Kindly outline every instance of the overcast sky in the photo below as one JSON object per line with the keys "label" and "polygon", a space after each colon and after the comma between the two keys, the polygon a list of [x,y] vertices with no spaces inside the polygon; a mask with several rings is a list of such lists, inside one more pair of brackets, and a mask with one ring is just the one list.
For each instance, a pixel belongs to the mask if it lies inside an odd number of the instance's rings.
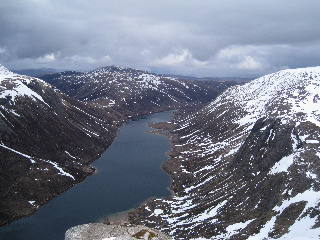
{"label": "overcast sky", "polygon": [[159,73],[172,73],[184,75],[203,76],[237,76],[246,77],[259,76],[287,68],[307,67],[320,65],[320,0],[151,0],[0,0],[0,63],[9,69],[48,68],[83,70],[92,70],[98,67],[113,65],[136,68]]}

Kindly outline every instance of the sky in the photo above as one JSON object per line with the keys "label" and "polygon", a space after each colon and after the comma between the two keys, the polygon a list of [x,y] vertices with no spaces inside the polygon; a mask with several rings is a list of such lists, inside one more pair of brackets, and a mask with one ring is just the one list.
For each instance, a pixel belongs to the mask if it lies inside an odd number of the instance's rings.
{"label": "sky", "polygon": [[283,69],[316,66],[320,65],[320,0],[175,0],[36,0],[0,0],[0,64],[10,69],[50,68],[87,71],[100,67],[112,65],[135,68],[157,73],[166,73],[202,77],[257,77]]}

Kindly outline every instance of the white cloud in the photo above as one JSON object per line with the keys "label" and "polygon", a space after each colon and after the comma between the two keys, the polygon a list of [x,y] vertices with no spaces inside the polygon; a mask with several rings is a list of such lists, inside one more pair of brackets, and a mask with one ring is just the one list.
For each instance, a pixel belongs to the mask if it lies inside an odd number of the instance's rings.
{"label": "white cloud", "polygon": [[107,56],[102,57],[102,61],[109,62],[113,61],[112,60],[110,56],[109,55],[105,55]]}
{"label": "white cloud", "polygon": [[177,50],[173,53],[170,53],[166,56],[159,59],[154,60],[153,64],[155,65],[172,66],[203,66],[207,64],[207,62],[198,60],[193,57],[191,52],[187,49],[179,49],[181,50]]}
{"label": "white cloud", "polygon": [[263,65],[252,57],[250,56],[245,56],[241,62],[236,65],[237,68],[247,70],[261,70],[263,67]]}
{"label": "white cloud", "polygon": [[266,56],[267,49],[263,46],[251,46],[245,45],[247,46],[234,45],[236,46],[231,46],[224,49],[220,50],[215,59],[216,63],[229,69],[237,70],[235,69],[244,70],[248,70],[248,72],[253,71],[261,71],[269,66],[267,61]]}
{"label": "white cloud", "polygon": [[48,54],[44,56],[44,59],[49,60],[55,60],[55,56],[54,53],[50,53],[52,54]]}
{"label": "white cloud", "polygon": [[96,63],[96,61],[93,57],[89,56],[73,55],[75,56],[66,57],[65,59],[68,61],[72,61],[71,62],[75,63],[79,62],[78,63],[82,62],[80,63],[87,63],[89,64]]}
{"label": "white cloud", "polygon": [[48,53],[36,59],[36,62],[41,63],[51,63],[57,60],[57,56],[61,55],[59,54],[61,53],[54,54],[56,53]]}
{"label": "white cloud", "polygon": [[228,59],[230,60],[241,59],[246,56],[253,55],[262,55],[264,54],[266,50],[264,46],[246,45],[233,45],[222,49],[219,51],[218,56],[221,59]]}

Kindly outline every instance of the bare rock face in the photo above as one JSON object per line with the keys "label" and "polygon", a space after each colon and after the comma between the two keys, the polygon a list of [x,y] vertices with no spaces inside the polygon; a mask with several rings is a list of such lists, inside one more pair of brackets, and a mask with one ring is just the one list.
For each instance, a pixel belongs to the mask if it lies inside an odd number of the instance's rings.
{"label": "bare rock face", "polygon": [[137,226],[130,226],[112,225],[108,225],[100,223],[96,223],[92,224],[86,224],[73,227],[68,230],[65,235],[65,240],[125,240],[136,239],[159,240],[167,240],[172,239],[159,231],[151,229],[147,227],[141,225]]}

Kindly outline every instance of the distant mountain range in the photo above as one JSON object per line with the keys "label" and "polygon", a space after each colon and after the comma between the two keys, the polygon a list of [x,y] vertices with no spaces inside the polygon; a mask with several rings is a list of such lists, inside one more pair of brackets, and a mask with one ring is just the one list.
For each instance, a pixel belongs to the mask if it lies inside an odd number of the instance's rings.
{"label": "distant mountain range", "polygon": [[39,77],[45,75],[67,71],[65,70],[50,68],[38,68],[36,69],[26,69],[16,70],[12,70],[13,73],[16,73],[21,75],[25,75],[33,77]]}
{"label": "distant mountain range", "polygon": [[318,239],[320,235],[320,119],[320,67],[304,69],[285,70],[256,79],[242,86],[235,86],[228,89],[212,102],[200,110],[191,114],[177,115],[173,130],[160,125],[165,130],[170,130],[173,148],[169,154],[172,158],[163,166],[173,179],[171,188],[176,195],[163,199],[154,199],[128,214],[132,223],[141,224],[160,229],[178,239]]}
{"label": "distant mountain range", "polygon": [[[252,80],[255,78],[250,78],[230,77],[201,77],[189,76],[173,74],[162,74],[163,77],[174,78],[185,80],[200,81],[206,81],[223,82],[227,82],[234,81],[242,83],[243,82],[247,82]],[[70,70],[65,69],[45,68],[33,68],[35,69],[30,69],[10,70],[13,72],[18,74],[30,76],[35,77],[43,77],[41,76],[52,74],[66,72],[73,72]],[[72,71],[74,72],[83,73],[83,71]],[[115,66],[109,66],[109,68],[112,67],[117,67]],[[122,67],[118,67],[116,68],[120,68]],[[137,70],[135,71],[139,71],[141,70]],[[157,75],[159,74],[154,74]]]}
{"label": "distant mountain range", "polygon": [[188,76],[172,74],[164,74],[164,76],[177,78],[187,80],[199,81],[203,82],[208,81],[219,82],[223,82],[234,81],[242,83],[244,82],[248,82],[254,79],[255,78],[250,78],[232,77],[200,77]]}

